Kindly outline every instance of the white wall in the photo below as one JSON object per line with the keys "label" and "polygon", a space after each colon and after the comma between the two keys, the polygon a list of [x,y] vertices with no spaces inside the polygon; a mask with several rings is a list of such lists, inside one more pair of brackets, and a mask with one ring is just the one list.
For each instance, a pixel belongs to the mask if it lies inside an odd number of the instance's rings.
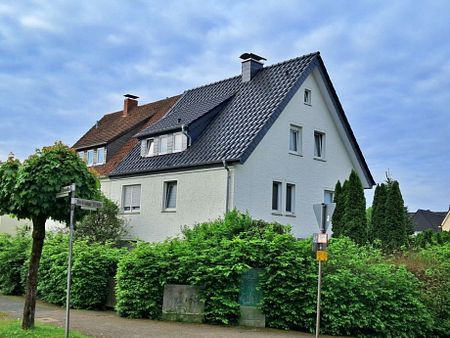
{"label": "white wall", "polygon": [[[7,215],[2,215],[4,216],[0,216],[0,233],[14,234],[17,232],[17,228],[21,228],[25,226],[32,228],[32,221],[27,219],[23,220],[19,220],[15,218],[11,217]],[[47,219],[45,226],[47,231],[55,231],[66,226],[64,224],[55,221],[51,219]]]}
{"label": "white wall", "polygon": [[[234,206],[243,211],[248,210],[253,217],[292,225],[294,236],[299,237],[306,237],[318,232],[318,228],[312,205],[324,202],[324,190],[333,190],[338,179],[342,181],[348,177],[352,169],[357,167],[356,163],[352,163],[352,154],[347,151],[343,141],[329,109],[319,88],[320,74],[316,72],[309,76],[253,152],[244,164],[235,167],[234,188]],[[272,214],[272,181],[279,181],[283,182],[282,210],[285,210],[285,204],[286,182],[296,184],[295,216],[288,216],[285,212],[281,215]],[[302,127],[302,156],[294,155],[289,153],[289,132],[291,123]],[[314,160],[314,129],[326,133],[325,161]],[[303,95],[305,87],[312,91],[312,106],[303,104]]]}
{"label": "white wall", "polygon": [[[138,176],[128,178],[102,179],[102,192],[121,206],[122,200],[122,190],[124,185],[141,184],[141,207],[138,213],[123,213],[131,228],[131,238],[137,238],[147,241],[161,241],[169,237],[173,237],[179,234],[182,226],[216,219],[224,215],[226,202],[226,170],[222,167],[208,169],[204,169]],[[176,212],[163,212],[163,193],[164,181],[172,181],[177,179],[177,203]]]}

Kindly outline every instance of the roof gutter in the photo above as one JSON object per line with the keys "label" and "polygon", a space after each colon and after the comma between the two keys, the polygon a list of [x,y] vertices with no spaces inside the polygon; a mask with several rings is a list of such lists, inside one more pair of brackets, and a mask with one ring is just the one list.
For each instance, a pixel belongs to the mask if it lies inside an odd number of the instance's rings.
{"label": "roof gutter", "polygon": [[187,137],[188,141],[187,147],[191,146],[191,142],[192,142],[191,136],[187,133],[186,126],[184,123],[182,126],[181,124],[181,130],[182,134],[183,134]]}

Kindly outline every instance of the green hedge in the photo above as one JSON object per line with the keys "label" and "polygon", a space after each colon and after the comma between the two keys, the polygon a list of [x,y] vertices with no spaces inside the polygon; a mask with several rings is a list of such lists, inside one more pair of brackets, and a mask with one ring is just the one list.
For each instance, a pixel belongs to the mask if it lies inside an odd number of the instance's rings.
{"label": "green hedge", "polygon": [[[73,253],[71,299],[71,306],[75,308],[92,309],[103,307],[105,303],[108,289],[108,281],[111,276],[114,276],[116,266],[119,258],[125,251],[116,249],[110,245],[106,244],[89,243],[85,241],[78,240],[74,242]],[[61,305],[65,304],[67,271],[68,237],[65,235],[55,235],[47,237],[44,247],[39,268],[38,295],[41,299],[50,303]]]}
{"label": "green hedge", "polygon": [[[270,327],[303,330],[313,332],[315,328],[317,281],[317,264],[312,254],[310,240],[297,240],[288,233],[289,229],[278,224],[269,224],[251,219],[247,215],[231,212],[223,220],[197,225],[192,229],[184,229],[184,237],[157,244],[140,243],[135,250],[128,253],[119,263],[117,278],[117,310],[120,315],[136,318],[144,317],[157,319],[161,316],[163,288],[166,283],[190,284],[200,286],[205,304],[205,321],[212,323],[235,324],[239,317],[239,284],[241,273],[250,267],[263,269],[261,287],[264,294],[261,307],[266,316],[266,322]],[[358,246],[347,238],[333,239],[329,247],[330,259],[324,267],[322,302],[322,331],[329,334],[340,335],[396,337],[428,337],[432,332],[432,326],[441,326],[429,309],[421,291],[421,282],[403,266],[399,266],[390,262],[378,251],[372,248]]]}
{"label": "green hedge", "polygon": [[8,295],[21,295],[24,291],[24,287],[21,276],[24,264],[28,261],[30,246],[30,237],[23,232],[19,232],[19,234],[15,236],[4,234],[0,234],[0,293]]}

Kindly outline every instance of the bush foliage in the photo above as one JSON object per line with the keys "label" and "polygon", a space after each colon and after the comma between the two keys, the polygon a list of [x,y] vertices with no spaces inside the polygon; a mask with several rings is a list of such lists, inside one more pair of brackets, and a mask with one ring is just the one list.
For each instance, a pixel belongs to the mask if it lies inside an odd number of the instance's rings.
{"label": "bush foliage", "polygon": [[[261,308],[266,315],[266,325],[276,328],[305,330],[313,333],[315,326],[317,279],[317,265],[312,253],[310,240],[298,240],[289,234],[289,229],[281,225],[252,220],[248,215],[232,212],[222,220],[198,225],[183,232],[183,237],[156,244],[141,243],[119,262],[117,278],[117,309],[120,315],[136,318],[161,318],[163,288],[166,283],[200,285],[205,302],[206,322],[232,324],[237,322],[239,317],[239,283],[242,272],[251,267],[262,268],[263,274],[260,286],[263,293]],[[399,337],[427,337],[432,331],[432,326],[440,325],[424,297],[422,285],[418,278],[404,267],[387,260],[380,251],[371,247],[359,246],[346,237],[331,240],[329,248],[331,258],[324,266],[322,302],[322,333],[341,335]]]}

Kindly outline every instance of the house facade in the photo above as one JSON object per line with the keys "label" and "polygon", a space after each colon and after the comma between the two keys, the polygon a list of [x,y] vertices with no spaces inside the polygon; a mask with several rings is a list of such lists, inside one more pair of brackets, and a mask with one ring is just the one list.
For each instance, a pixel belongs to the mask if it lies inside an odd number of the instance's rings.
{"label": "house facade", "polygon": [[365,188],[372,188],[374,181],[351,129],[319,53],[314,53],[267,67],[263,66],[263,58],[246,52],[242,57],[242,73],[238,76],[186,91],[161,120],[135,135],[139,143],[133,149],[102,182],[102,191],[117,202],[132,228],[131,236],[148,241],[159,241],[178,235],[182,227],[222,217],[225,212],[234,208],[249,212],[252,217],[291,225],[295,237],[307,237],[318,230],[312,204],[332,201],[336,180],[345,180],[353,169],[357,172]]}

